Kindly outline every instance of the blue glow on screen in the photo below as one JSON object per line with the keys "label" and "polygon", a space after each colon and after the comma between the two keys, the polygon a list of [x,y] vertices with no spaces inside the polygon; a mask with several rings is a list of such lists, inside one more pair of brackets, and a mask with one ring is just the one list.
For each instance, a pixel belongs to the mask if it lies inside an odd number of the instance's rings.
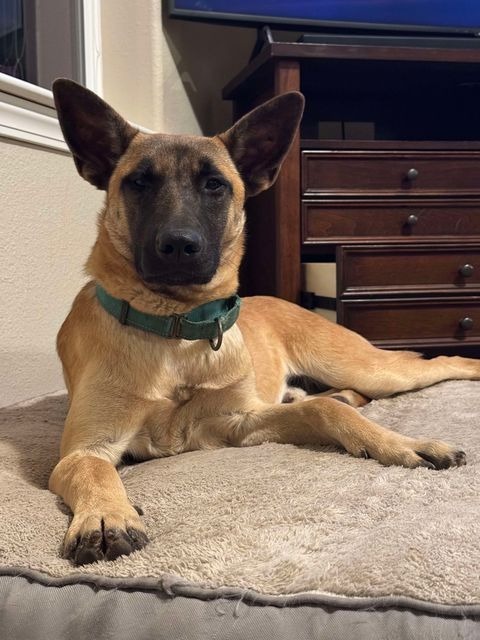
{"label": "blue glow on screen", "polygon": [[377,24],[461,28],[471,29],[480,28],[480,0],[175,0],[175,8],[184,10],[273,17],[291,19],[293,24],[297,20],[352,22],[359,22]]}

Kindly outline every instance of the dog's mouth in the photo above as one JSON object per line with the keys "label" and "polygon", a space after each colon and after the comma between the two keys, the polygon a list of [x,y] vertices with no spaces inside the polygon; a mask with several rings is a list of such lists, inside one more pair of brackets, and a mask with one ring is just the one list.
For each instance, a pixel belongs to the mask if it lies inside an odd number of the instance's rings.
{"label": "dog's mouth", "polygon": [[139,273],[139,274],[147,287],[155,291],[159,291],[167,286],[178,286],[201,285],[208,284],[212,279],[215,273],[179,273],[145,274]]}

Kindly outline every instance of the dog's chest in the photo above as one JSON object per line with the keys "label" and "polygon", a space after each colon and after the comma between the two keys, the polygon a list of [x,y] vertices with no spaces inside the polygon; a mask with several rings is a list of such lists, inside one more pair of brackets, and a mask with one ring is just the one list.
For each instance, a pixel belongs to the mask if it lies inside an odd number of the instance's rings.
{"label": "dog's chest", "polygon": [[218,390],[230,385],[241,377],[251,367],[238,327],[233,327],[224,337],[222,348],[218,351],[213,351],[207,340],[187,341],[170,341],[166,339],[152,342],[149,348],[143,349],[143,357],[139,360],[137,352],[135,360],[135,367],[131,369],[131,382],[145,399],[152,400],[169,399],[181,405],[190,401],[199,390]]}

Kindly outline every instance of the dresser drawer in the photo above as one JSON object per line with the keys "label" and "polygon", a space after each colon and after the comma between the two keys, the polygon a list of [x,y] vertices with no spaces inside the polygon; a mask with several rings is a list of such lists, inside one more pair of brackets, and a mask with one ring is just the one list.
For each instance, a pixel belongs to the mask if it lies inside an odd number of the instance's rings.
{"label": "dresser drawer", "polygon": [[433,152],[421,151],[417,152],[389,151],[330,151],[302,151],[302,191],[304,195],[410,195],[472,195],[480,194],[480,152]]}
{"label": "dresser drawer", "polygon": [[373,293],[399,293],[403,291],[442,290],[446,292],[476,291],[480,292],[480,244],[462,245],[408,245],[340,246],[337,251],[338,281],[338,295],[358,295],[359,291]]}
{"label": "dresser drawer", "polygon": [[338,321],[372,341],[385,345],[401,343],[405,346],[419,344],[458,344],[462,342],[480,344],[480,296],[465,298],[449,298],[395,299],[363,300],[341,301],[338,307]]}
{"label": "dresser drawer", "polygon": [[305,246],[311,244],[327,244],[336,242],[404,238],[423,238],[443,236],[461,236],[480,235],[480,200],[431,200],[427,202],[409,199],[405,201],[373,200],[356,201],[346,200],[303,200],[302,205],[302,242]]}

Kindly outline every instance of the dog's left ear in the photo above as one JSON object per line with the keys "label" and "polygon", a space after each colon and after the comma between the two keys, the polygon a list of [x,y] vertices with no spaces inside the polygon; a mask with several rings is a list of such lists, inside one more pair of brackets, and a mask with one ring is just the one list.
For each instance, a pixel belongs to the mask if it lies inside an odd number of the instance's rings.
{"label": "dog's left ear", "polygon": [[289,92],[272,99],[258,107],[243,117],[231,128],[219,136],[226,146],[244,182],[247,197],[253,196],[271,186],[277,178],[280,169],[293,141],[302,116],[305,101],[303,95],[298,92]]}

